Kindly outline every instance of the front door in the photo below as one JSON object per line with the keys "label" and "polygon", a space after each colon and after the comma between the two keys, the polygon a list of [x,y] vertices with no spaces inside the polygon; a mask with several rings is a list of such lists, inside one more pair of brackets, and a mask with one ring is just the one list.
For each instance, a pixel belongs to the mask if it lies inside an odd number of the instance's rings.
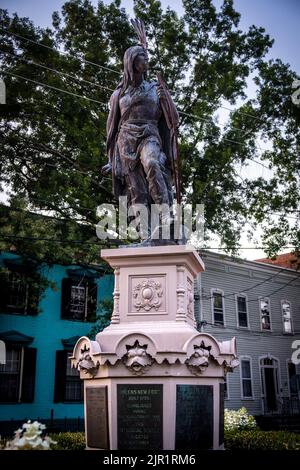
{"label": "front door", "polygon": [[278,364],[277,360],[269,357],[267,358],[261,359],[261,367],[262,389],[263,405],[265,413],[271,413],[278,412],[279,385],[278,384]]}
{"label": "front door", "polygon": [[277,411],[277,400],[276,387],[274,373],[274,368],[264,368],[265,387],[265,391],[266,407],[268,412],[273,412]]}

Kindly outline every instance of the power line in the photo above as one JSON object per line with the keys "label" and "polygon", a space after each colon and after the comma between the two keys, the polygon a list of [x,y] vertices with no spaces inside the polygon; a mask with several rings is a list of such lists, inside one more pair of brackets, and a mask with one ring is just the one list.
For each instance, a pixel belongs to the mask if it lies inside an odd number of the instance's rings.
{"label": "power line", "polygon": [[240,111],[238,109],[234,109],[223,106],[220,106],[220,108],[222,108],[231,112],[239,111],[240,114],[243,115],[250,117],[259,121],[264,122],[264,120],[258,117],[251,114]]}
{"label": "power line", "polygon": [[[35,44],[40,46],[51,50],[60,54],[66,55],[75,58],[69,53],[64,51],[60,51],[56,49],[41,43],[12,32],[4,28],[2,28],[3,31],[14,36],[24,40]],[[122,72],[119,72],[114,69],[86,60],[82,58],[76,57],[76,59],[88,64],[93,65],[98,67],[112,72],[119,75],[122,75]],[[262,122],[264,122],[264,120],[252,114],[241,111],[234,109],[221,105],[218,107],[227,110],[231,112],[239,111],[240,114]],[[197,117],[188,113],[183,112],[181,113],[192,117]],[[238,128],[234,128],[239,130],[244,133],[244,130]],[[201,119],[204,120],[204,118]]]}
{"label": "power line", "polygon": [[[73,93],[69,91],[46,84],[33,80],[23,76],[6,71],[1,71],[1,73],[7,74],[33,83],[43,87],[45,87],[64,93],[74,96],[78,98],[82,98],[87,100],[93,102],[104,105],[106,107],[107,107],[107,103],[101,102],[97,100],[90,98],[86,97],[86,96]],[[246,146],[246,144],[242,142],[231,139],[224,137],[223,136],[222,140],[244,146]],[[258,161],[255,161],[259,164],[269,169],[269,168],[265,166],[265,165]],[[215,137],[213,134],[207,132],[206,134]]]}
{"label": "power line", "polygon": [[[238,331],[240,335],[245,334],[251,336],[260,336],[264,335],[267,336],[271,335],[272,338],[277,337],[287,337],[288,335],[281,330],[282,332],[278,330],[272,331],[274,330],[263,330],[243,328],[243,329],[237,327],[229,326],[223,327],[205,320],[201,320],[200,322],[200,326],[205,328],[206,324],[216,329],[223,330],[225,330],[223,331],[214,332],[214,334],[221,334],[223,335],[225,331],[234,331]],[[300,330],[293,330],[292,334],[290,334],[290,335],[292,339],[294,335],[298,335],[300,334]],[[282,327],[282,322],[281,325]]]}
{"label": "power line", "polygon": [[[60,51],[56,49],[41,43],[25,37],[20,35],[21,34],[14,33],[4,28],[0,28],[6,33],[9,34],[24,40],[35,44],[45,48],[49,50],[51,50],[59,54],[69,56],[73,58],[74,60],[74,56],[72,54],[65,51]],[[119,75],[121,75],[121,73],[109,67],[103,66],[99,64],[95,63],[79,57],[75,57],[76,59],[81,61],[81,62],[101,68]]]}
{"label": "power line", "polygon": [[[103,105],[107,108],[107,103],[106,103],[81,95],[56,87],[36,81],[20,75],[9,72],[5,70],[1,72],[24,80],[38,85],[44,87],[80,98]],[[92,82],[82,79],[76,77],[70,74],[65,73],[45,66],[34,62],[25,60],[27,59],[19,58],[29,64],[36,65],[59,74],[65,75],[74,79],[85,82],[98,87],[106,89],[113,92],[114,90]],[[195,119],[211,123],[211,121],[205,118],[200,117],[183,111],[179,111],[179,114],[189,116]],[[248,145],[238,140],[232,139],[226,137],[222,137],[222,140],[239,145],[246,146]],[[268,170],[272,170],[269,167],[258,160],[254,158],[248,160],[255,162]],[[265,148],[263,148],[257,144],[254,146],[262,152],[270,150]],[[215,135],[206,131],[206,135],[210,136],[215,137]],[[233,127],[235,129],[243,132],[245,131],[239,128]],[[7,54],[14,55],[9,53]]]}
{"label": "power line", "polygon": [[32,216],[39,217],[51,220],[55,220],[55,221],[71,223],[72,222],[76,223],[78,226],[82,225],[84,226],[97,227],[97,224],[94,224],[82,219],[78,219],[70,217],[63,218],[30,211],[26,209],[16,208],[9,206],[0,203],[0,209],[1,207],[11,212],[20,212],[25,214],[29,214],[30,218]]}
{"label": "power line", "polygon": [[83,245],[94,246],[101,244],[120,245],[126,244],[124,242],[117,239],[106,239],[103,243],[103,241],[99,239],[99,242],[87,242],[82,240],[68,239],[64,239],[66,240],[52,238],[42,237],[32,237],[18,236],[10,234],[4,234],[0,233],[0,239],[4,241],[8,239],[22,240],[29,241],[44,241],[62,244],[67,243]]}
{"label": "power line", "polygon": [[3,69],[0,73],[2,73],[10,75],[38,85],[44,87],[48,88],[74,96],[78,98],[80,98],[93,102],[107,106],[107,104],[91,98],[89,98],[83,95],[81,95],[56,87],[33,80],[20,75],[9,72]]}
{"label": "power line", "polygon": [[[75,207],[69,206],[71,207],[63,208],[58,208],[61,210],[74,210],[79,211],[77,210],[92,212],[96,212],[96,208],[90,208],[83,206],[78,206],[74,208]],[[44,199],[33,197],[29,197],[29,204],[31,204],[30,200],[44,202],[49,205],[55,206],[51,201]],[[69,204],[70,204],[67,200],[66,202]],[[76,205],[76,202],[75,203]]]}
{"label": "power line", "polygon": [[[114,90],[107,87],[90,82],[83,79],[79,79],[73,75],[65,73],[31,61],[21,58],[17,55],[4,51],[0,51],[8,54],[12,56],[18,57],[18,59],[25,61],[27,63],[35,65],[41,67],[59,74],[65,75],[70,77],[74,79],[80,80],[95,86],[106,89],[113,92]],[[208,119],[199,117],[193,114],[182,111],[178,111],[180,114],[191,117],[195,119],[210,123],[212,122]],[[59,89],[55,87],[37,82],[27,78],[19,76],[19,77],[37,84],[51,88],[56,90],[70,94],[72,93],[65,90]],[[246,144],[240,141],[223,137],[223,140],[245,146]],[[81,97],[88,100],[96,102],[103,105],[107,106],[107,104],[81,95],[73,94],[74,96]],[[265,168],[269,169],[270,168],[256,160],[252,159]],[[242,114],[258,119],[260,119],[247,113],[239,112]],[[231,128],[244,133],[244,130],[236,127]],[[49,47],[31,40],[29,40],[39,45],[49,48]],[[269,149],[262,149],[260,146],[256,145],[261,151],[267,150]],[[207,135],[214,137],[215,136],[211,133],[206,132]],[[224,107],[224,109],[230,110],[230,108]],[[10,73],[5,71],[4,71],[4,73]],[[234,109],[230,111],[235,111]],[[12,73],[9,74],[13,75]]]}
{"label": "power line", "polygon": [[[197,120],[200,120],[206,122],[210,124],[214,123],[213,122],[212,120],[205,118],[203,118],[199,116],[179,110],[178,112],[179,114],[191,117]],[[232,126],[231,129],[232,129],[243,132],[245,131],[243,129]],[[225,128],[225,123],[224,126]]]}
{"label": "power line", "polygon": [[[37,238],[32,237],[28,237],[16,236],[12,234],[7,234],[9,235],[6,235],[7,238],[12,238],[25,239],[38,240],[41,238],[37,237]],[[62,243],[66,243],[69,241],[73,241],[71,240],[65,240],[67,241],[61,240],[57,240],[58,242]],[[258,248],[252,247],[241,247],[241,249],[256,249]],[[74,242],[78,243],[86,244],[86,242],[78,240]],[[118,239],[116,238],[110,240],[114,240],[113,243],[118,243]],[[209,248],[212,249],[220,249],[222,248],[214,247]],[[47,239],[50,241],[56,241],[56,239]],[[2,236],[5,236],[5,235],[2,234]],[[41,240],[44,240],[42,237]],[[290,247],[293,248],[295,247]],[[0,235],[1,237],[1,233]],[[46,238],[45,240],[47,240]]]}
{"label": "power line", "polygon": [[[264,246],[255,246],[249,247],[251,246],[244,246],[235,245],[231,246],[231,249],[249,249],[260,250],[264,250],[267,248]],[[204,246],[206,247],[196,248],[199,250],[223,250],[226,248],[224,247],[219,247],[221,246],[216,247],[212,246],[214,247],[208,246],[210,247]],[[280,248],[283,248],[294,249],[295,247],[296,246],[288,245],[284,245]]]}
{"label": "power line", "polygon": [[30,65],[34,65],[38,67],[42,68],[67,77],[80,82],[89,84],[90,85],[103,89],[113,92],[114,90],[110,88],[104,86],[87,80],[80,77],[76,77],[75,75],[60,71],[56,69],[38,63],[31,60],[28,60],[22,57],[17,54],[14,54],[7,51],[0,50],[0,53],[9,55],[18,59]]}
{"label": "power line", "polygon": [[[260,286],[274,278],[287,269],[285,268],[281,268],[278,272],[272,275],[266,279],[242,291],[237,292],[233,292],[229,294],[222,296],[222,298],[225,298],[241,294],[249,291],[259,286]],[[204,300],[209,300],[213,298],[213,296],[206,297],[206,296],[201,297],[206,299]]]}

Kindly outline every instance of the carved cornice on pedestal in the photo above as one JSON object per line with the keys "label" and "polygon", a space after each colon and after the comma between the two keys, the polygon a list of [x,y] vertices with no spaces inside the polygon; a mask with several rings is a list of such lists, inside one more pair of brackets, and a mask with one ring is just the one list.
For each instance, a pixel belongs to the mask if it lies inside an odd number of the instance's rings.
{"label": "carved cornice on pedestal", "polygon": [[153,364],[154,360],[151,355],[147,353],[148,344],[141,345],[137,339],[133,345],[126,345],[127,353],[123,356],[122,360],[125,366],[135,375],[141,375],[145,373],[151,366]]}
{"label": "carved cornice on pedestal", "polygon": [[95,341],[91,341],[86,337],[81,337],[77,342],[74,348],[73,355],[70,359],[71,361],[72,367],[84,372],[92,377],[93,377],[97,374],[100,364],[99,360],[94,357],[95,354],[99,354],[101,351],[99,344]]}
{"label": "carved cornice on pedestal", "polygon": [[206,347],[203,341],[202,342],[199,346],[194,345],[194,352],[185,362],[187,366],[194,375],[199,375],[203,373],[209,365],[209,360],[210,358],[214,359],[210,352],[211,350],[211,346]]}

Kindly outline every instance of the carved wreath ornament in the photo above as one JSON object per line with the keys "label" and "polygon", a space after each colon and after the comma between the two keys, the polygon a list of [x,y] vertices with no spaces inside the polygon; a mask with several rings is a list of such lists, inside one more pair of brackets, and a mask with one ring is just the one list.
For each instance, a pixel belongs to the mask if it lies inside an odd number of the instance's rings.
{"label": "carved wreath ornament", "polygon": [[122,360],[125,365],[132,373],[136,375],[140,375],[144,373],[151,366],[154,361],[151,355],[146,352],[148,345],[141,345],[137,339],[133,345],[134,346],[126,345],[127,353],[123,356]]}
{"label": "carved wreath ornament", "polygon": [[142,309],[149,312],[152,308],[157,311],[161,305],[163,292],[162,288],[161,283],[152,279],[149,279],[139,283],[134,287],[133,291],[134,307],[139,311]]}

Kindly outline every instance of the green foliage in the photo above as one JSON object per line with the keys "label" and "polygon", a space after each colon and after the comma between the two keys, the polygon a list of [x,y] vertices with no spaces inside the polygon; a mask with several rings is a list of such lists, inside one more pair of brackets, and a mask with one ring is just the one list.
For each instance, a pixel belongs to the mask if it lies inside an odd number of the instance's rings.
{"label": "green foliage", "polygon": [[225,449],[230,451],[239,450],[300,450],[300,435],[295,433],[283,431],[261,431],[257,429],[252,430],[238,431],[229,431],[225,432]]}
{"label": "green foliage", "polygon": [[[288,213],[299,209],[299,162],[295,156],[299,154],[300,136],[300,108],[291,104],[292,83],[296,76],[289,66],[278,60],[266,61],[266,56],[273,42],[261,27],[253,26],[243,33],[239,28],[240,14],[234,9],[233,0],[224,0],[219,11],[211,0],[183,0],[185,14],[181,17],[171,8],[163,9],[159,0],[134,0],[134,12],[145,21],[149,40],[150,78],[155,78],[156,70],[162,70],[179,110],[189,114],[180,114],[179,144],[182,163],[182,189],[188,202],[205,204],[206,235],[218,235],[223,246],[234,254],[244,225],[249,221],[253,234],[258,224],[264,224],[264,244],[271,254],[287,243],[299,248],[299,231],[288,224]],[[101,203],[114,203],[110,178],[101,176],[101,167],[107,160],[105,146],[106,134],[107,102],[120,79],[123,55],[127,47],[137,42],[126,12],[117,0],[107,4],[100,0],[96,6],[89,0],[70,0],[65,3],[60,12],[53,12],[53,27],[44,29],[36,26],[28,18],[10,17],[6,10],[0,10],[0,61],[2,70],[81,96],[74,96],[29,82],[12,75],[4,74],[7,91],[7,104],[0,109],[0,133],[2,148],[0,159],[0,187],[9,186],[11,211],[1,208],[0,249],[6,250],[12,247],[23,253],[33,254],[42,261],[66,263],[84,263],[99,262],[99,241],[95,235],[96,209]],[[272,181],[268,182],[263,178],[241,178],[238,169],[259,156],[256,139],[265,139],[273,150],[263,152],[260,157],[274,171]],[[218,124],[217,113],[224,101],[234,108],[225,127]],[[253,77],[257,87],[256,98],[248,99],[246,95],[248,80]],[[51,218],[25,214],[24,210],[51,212]],[[272,218],[273,211],[282,215],[279,220]],[[42,47],[19,36],[31,39],[46,46]],[[38,65],[59,71],[54,72]]]}
{"label": "green foliage", "polygon": [[[44,296],[47,288],[51,288],[52,290],[56,290],[57,288],[56,284],[52,281],[48,280],[43,271],[43,269],[32,268],[26,272],[22,278],[20,278],[20,283],[19,288],[26,290],[27,294],[23,297],[23,302],[16,307],[21,311],[25,312],[26,309],[26,314],[33,315],[40,313],[41,311],[40,307],[39,307],[41,300]],[[5,286],[12,272],[11,270],[5,267],[0,267],[0,278],[2,286]]]}
{"label": "green foliage", "polygon": [[251,415],[250,415],[245,407],[240,408],[242,409],[236,410],[238,411],[225,409],[224,420],[224,427],[225,431],[232,431],[251,430],[257,428],[257,424],[255,418]]}
{"label": "green foliage", "polygon": [[100,313],[101,312],[96,318],[96,322],[95,324],[88,335],[91,339],[94,339],[96,335],[109,325],[113,310],[113,300],[111,299],[105,299],[99,302]]}
{"label": "green foliage", "polygon": [[80,432],[65,432],[61,433],[51,433],[50,436],[57,444],[51,446],[52,450],[68,450],[77,451],[84,450],[86,446],[85,441],[85,437],[84,433]]}

